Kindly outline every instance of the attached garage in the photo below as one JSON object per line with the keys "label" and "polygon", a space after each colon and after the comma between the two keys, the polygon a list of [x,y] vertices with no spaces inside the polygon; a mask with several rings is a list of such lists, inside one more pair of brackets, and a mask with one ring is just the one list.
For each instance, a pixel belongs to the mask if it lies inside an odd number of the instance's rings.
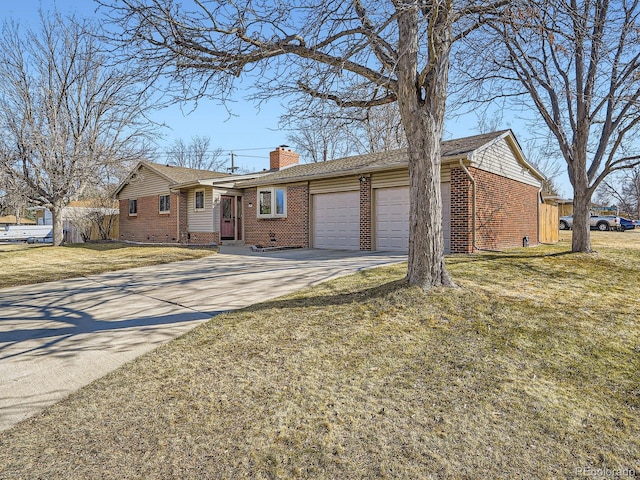
{"label": "attached garage", "polygon": [[[269,157],[285,156],[286,162],[272,162],[270,173],[235,184],[235,189],[244,189],[245,210],[248,214],[255,210],[254,188],[287,188],[286,218],[262,218],[258,215],[246,215],[244,219],[246,243],[353,250],[407,252],[409,247],[409,160],[406,150],[385,151],[302,165],[292,165],[288,159],[295,154],[280,148]],[[442,233],[445,253],[471,253],[479,249],[497,250],[522,245],[522,238],[529,237],[531,246],[539,243],[538,220],[539,191],[543,176],[528,164],[512,132],[506,130],[443,141],[441,147],[440,181],[442,204]]]}
{"label": "attached garage", "polygon": [[[409,187],[378,188],[374,190],[375,220],[375,249],[382,251],[398,251],[407,252],[409,244]],[[440,186],[443,206],[443,230],[445,245],[445,253],[450,253],[450,183],[445,183]]]}
{"label": "attached garage", "polygon": [[408,251],[409,231],[409,187],[397,187],[395,188],[388,188],[376,189],[374,194],[375,216],[375,250],[402,251]]}
{"label": "attached garage", "polygon": [[321,249],[333,249],[360,250],[360,233],[359,229],[360,221],[359,192],[355,191],[318,194],[312,195],[312,229],[313,247]]}

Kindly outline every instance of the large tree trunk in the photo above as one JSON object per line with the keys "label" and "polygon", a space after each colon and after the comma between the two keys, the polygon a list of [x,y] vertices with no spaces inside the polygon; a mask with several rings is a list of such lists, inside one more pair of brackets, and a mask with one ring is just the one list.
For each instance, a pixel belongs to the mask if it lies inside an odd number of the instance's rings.
{"label": "large tree trunk", "polygon": [[415,122],[421,135],[414,133],[409,144],[410,180],[410,228],[408,266],[407,278],[410,284],[417,285],[426,290],[434,286],[454,286],[445,266],[444,249],[444,240],[442,226],[442,209],[440,167],[440,149],[442,131],[431,116],[416,112]]}
{"label": "large tree trunk", "polygon": [[572,252],[592,253],[590,239],[590,217],[591,191],[589,187],[590,182],[587,173],[586,163],[587,153],[586,147],[588,135],[584,134],[579,137],[578,145],[574,147],[573,156],[573,164],[569,164],[569,175],[574,191],[573,207],[572,248]]}
{"label": "large tree trunk", "polygon": [[577,184],[574,188],[574,200],[572,240],[572,252],[581,252],[590,253],[592,252],[590,240],[590,206],[591,196],[588,189],[585,184],[581,189]]}
{"label": "large tree trunk", "polygon": [[60,246],[63,242],[63,224],[62,211],[64,204],[60,201],[58,201],[53,203],[51,207],[53,236],[53,246]]}
{"label": "large tree trunk", "polygon": [[441,148],[451,41],[451,23],[448,9],[443,6],[430,19],[430,33],[429,40],[431,44],[429,64],[421,76],[418,72],[418,35],[419,13],[418,9],[407,9],[398,17],[399,35],[399,50],[402,54],[398,62],[398,103],[408,142],[410,185],[410,231],[407,280],[412,285],[417,285],[426,290],[436,286],[454,286],[446,270],[444,258],[444,241],[442,227],[442,203],[440,186]]}

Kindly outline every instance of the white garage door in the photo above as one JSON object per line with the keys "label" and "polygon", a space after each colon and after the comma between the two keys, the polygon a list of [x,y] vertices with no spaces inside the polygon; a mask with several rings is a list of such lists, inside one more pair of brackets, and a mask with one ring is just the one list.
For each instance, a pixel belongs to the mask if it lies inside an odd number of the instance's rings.
{"label": "white garage door", "polygon": [[323,249],[336,249],[359,250],[359,220],[360,216],[359,199],[359,192],[339,192],[341,193],[316,194],[312,196],[313,210],[313,247]]}
{"label": "white garage door", "polygon": [[[409,234],[409,187],[398,187],[396,188],[381,188],[375,190],[375,228],[376,250],[401,251],[408,252]],[[446,183],[441,185],[441,192],[443,203],[443,228],[445,248],[445,253],[450,253],[450,184]]]}
{"label": "white garage door", "polygon": [[399,187],[395,188],[383,188],[375,190],[375,228],[376,250],[408,251],[409,231],[409,187]]}

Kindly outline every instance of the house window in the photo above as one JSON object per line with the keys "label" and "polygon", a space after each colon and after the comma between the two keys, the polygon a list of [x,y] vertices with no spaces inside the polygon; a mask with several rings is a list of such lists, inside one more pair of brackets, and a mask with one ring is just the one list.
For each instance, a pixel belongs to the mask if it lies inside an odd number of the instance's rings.
{"label": "house window", "polygon": [[205,201],[204,203],[205,198],[205,194],[204,190],[197,190],[199,191],[195,191],[195,209],[197,210],[201,210],[205,208]]}
{"label": "house window", "polygon": [[129,202],[129,215],[132,216],[136,216],[137,214],[137,199],[130,199]]}
{"label": "house window", "polygon": [[170,195],[160,195],[159,198],[159,212],[162,213],[169,213],[170,209]]}
{"label": "house window", "polygon": [[280,188],[273,187],[267,188],[258,189],[258,218],[282,218],[286,217],[287,210],[286,205],[286,188]]}

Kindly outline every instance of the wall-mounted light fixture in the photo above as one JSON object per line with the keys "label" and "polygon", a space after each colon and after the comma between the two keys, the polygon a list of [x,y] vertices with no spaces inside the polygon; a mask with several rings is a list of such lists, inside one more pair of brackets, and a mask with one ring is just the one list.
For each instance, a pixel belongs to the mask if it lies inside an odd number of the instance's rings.
{"label": "wall-mounted light fixture", "polygon": [[359,180],[361,183],[366,181],[367,179],[368,178],[363,175],[362,174],[359,178]]}
{"label": "wall-mounted light fixture", "polygon": [[253,203],[249,202],[248,205],[249,208],[252,208],[253,207]]}

